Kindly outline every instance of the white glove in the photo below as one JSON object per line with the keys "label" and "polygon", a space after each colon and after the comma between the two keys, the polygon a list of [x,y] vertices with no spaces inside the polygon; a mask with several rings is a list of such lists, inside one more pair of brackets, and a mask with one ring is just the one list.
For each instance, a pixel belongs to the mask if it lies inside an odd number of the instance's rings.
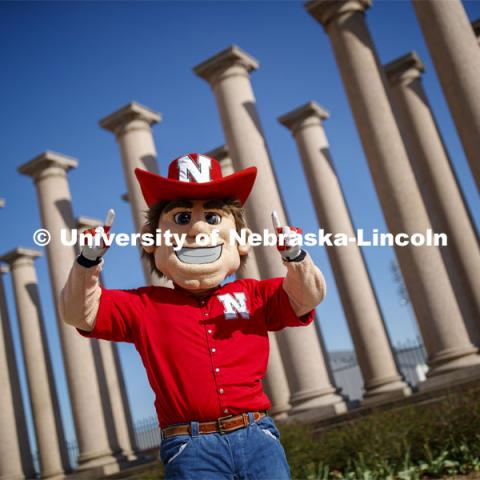
{"label": "white glove", "polygon": [[283,246],[277,239],[277,248],[280,252],[283,259],[287,261],[293,261],[298,259],[302,256],[301,243],[301,236],[302,230],[299,228],[291,226],[281,226],[280,223],[277,212],[273,211],[272,214],[272,220],[276,234],[278,235],[282,235],[283,239]]}
{"label": "white glove", "polygon": [[[115,217],[115,213],[113,209],[109,209],[104,225],[94,228],[89,229],[83,232],[84,234],[94,236],[94,242],[92,246],[86,245],[82,248],[81,256],[93,263],[98,263],[109,247],[105,243],[103,239],[101,239],[101,235],[104,234],[108,235],[111,229],[111,226]],[[95,237],[99,238],[101,242],[95,242]]]}

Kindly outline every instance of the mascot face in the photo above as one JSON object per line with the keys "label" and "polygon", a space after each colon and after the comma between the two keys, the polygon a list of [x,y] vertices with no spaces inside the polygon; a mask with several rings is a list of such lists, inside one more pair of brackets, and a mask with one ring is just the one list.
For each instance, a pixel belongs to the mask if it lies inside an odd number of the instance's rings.
{"label": "mascot face", "polygon": [[[152,223],[157,223],[156,228],[164,232],[168,231],[173,235],[184,240],[181,245],[168,245],[164,242],[156,246],[143,246],[151,262],[153,256],[155,267],[178,286],[199,294],[218,286],[228,276],[235,272],[240,266],[240,256],[248,254],[248,245],[238,245],[230,241],[231,232],[236,232],[237,228],[244,228],[243,219],[239,220],[242,225],[236,225],[235,218],[239,219],[236,209],[221,199],[236,199],[240,205],[244,205],[253,187],[257,171],[255,167],[250,167],[227,176],[223,176],[220,163],[212,157],[197,153],[190,153],[177,158],[170,163],[167,177],[137,168],[135,173],[147,205],[151,208],[167,202],[158,219],[156,211]],[[154,225],[146,223],[142,231],[151,230]],[[200,234],[207,237],[207,242],[197,240]]]}
{"label": "mascot face", "polygon": [[[219,202],[215,200],[210,201],[198,200],[189,201],[179,200],[170,204],[161,214],[157,227],[163,232],[168,231],[179,236],[185,235],[185,240],[181,249],[174,250],[176,240],[172,240],[172,246],[162,245],[155,247],[154,254],[156,267],[177,285],[185,289],[198,293],[216,287],[228,276],[234,273],[240,267],[240,256],[248,254],[248,245],[239,245],[230,243],[230,231],[236,232],[235,217],[229,212],[221,208]],[[200,246],[197,240],[199,234],[209,239],[202,238]]]}

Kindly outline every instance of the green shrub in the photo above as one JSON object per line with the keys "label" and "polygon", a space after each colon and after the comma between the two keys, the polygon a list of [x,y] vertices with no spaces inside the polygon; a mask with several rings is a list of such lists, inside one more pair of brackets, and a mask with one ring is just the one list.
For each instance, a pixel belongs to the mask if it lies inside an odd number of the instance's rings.
{"label": "green shrub", "polygon": [[[467,474],[480,471],[480,389],[464,392],[457,392],[440,400],[405,406],[392,410],[374,410],[372,414],[358,418],[347,423],[316,433],[311,425],[293,424],[279,425],[282,443],[285,448],[294,480],[417,480]],[[164,477],[160,462],[156,462],[149,470],[128,478],[139,480],[158,480]]]}
{"label": "green shrub", "polygon": [[286,450],[294,479],[354,479],[369,480],[437,478],[443,475],[462,474],[480,470],[480,413],[479,390],[450,395],[439,401],[434,400],[427,403],[406,406],[388,411],[377,410],[368,416],[358,418],[340,426],[315,434],[311,426],[296,424],[281,425],[282,442]]}

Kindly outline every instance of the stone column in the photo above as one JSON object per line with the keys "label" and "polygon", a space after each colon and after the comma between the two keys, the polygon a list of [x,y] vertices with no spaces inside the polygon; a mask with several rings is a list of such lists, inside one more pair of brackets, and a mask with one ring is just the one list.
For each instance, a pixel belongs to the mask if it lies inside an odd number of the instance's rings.
{"label": "stone column", "polygon": [[11,480],[20,480],[26,478],[34,478],[35,474],[29,441],[22,399],[10,324],[3,280],[3,275],[8,272],[8,267],[0,264],[0,402],[0,429],[2,438],[0,442],[0,479]]}
{"label": "stone column", "polygon": [[[270,348],[267,371],[263,383],[264,388],[267,395],[272,402],[272,406],[268,413],[278,420],[286,418],[291,407],[289,403],[290,396],[290,392],[276,336],[274,332],[269,332],[269,338]],[[229,154],[227,146],[224,145],[206,154],[215,158],[220,162],[223,176],[231,175],[235,172],[232,160]],[[246,262],[236,274],[236,278],[248,278],[261,279],[260,273],[257,263],[253,247],[249,253]]]}
{"label": "stone column", "polygon": [[[136,459],[133,449],[132,439],[134,438],[131,414],[118,355],[118,348],[116,343],[102,340],[92,340],[94,356],[99,374],[99,382],[103,404],[103,409],[105,416],[110,443],[113,452],[129,460]],[[77,227],[79,231],[100,226],[103,221],[82,216],[77,218]],[[102,273],[100,279],[102,285],[104,285]]]}
{"label": "stone column", "polygon": [[478,188],[480,189],[480,81],[480,51],[478,47],[478,41],[473,31],[468,17],[460,0],[413,0],[413,6],[450,110]]}
{"label": "stone column", "polygon": [[478,43],[480,44],[480,18],[476,20],[471,24]]}
{"label": "stone column", "polygon": [[[356,244],[350,244],[347,246],[327,247],[327,251],[351,334],[364,382],[364,403],[380,401],[409,395],[411,391],[398,370],[377,300],[361,250]],[[310,102],[278,118],[279,122],[289,129],[294,137],[302,160],[305,173],[321,227],[328,232],[345,234],[350,238],[355,238],[356,234],[329,151],[329,145],[322,123],[330,114],[314,102]]]}
{"label": "stone column", "polygon": [[0,208],[3,208],[5,205],[5,199],[1,198],[0,199]]}
{"label": "stone column", "polygon": [[477,236],[458,184],[442,139],[434,118],[421,81],[424,65],[416,53],[412,52],[386,64],[384,68],[390,87],[392,104],[410,161],[434,230],[448,234],[448,246],[440,249],[471,339],[474,344],[480,346],[480,254]]}
{"label": "stone column", "polygon": [[[390,232],[395,235],[406,233],[409,237],[415,233],[425,234],[431,227],[422,199],[385,90],[386,85],[369,31],[364,18],[364,11],[370,4],[370,0],[315,0],[306,4],[307,9],[324,27],[330,38],[377,192]],[[395,247],[400,266],[428,353],[429,377],[433,377],[462,368],[480,365],[480,358],[470,341],[438,247],[413,245]],[[448,381],[451,376],[446,376],[436,380],[431,379],[428,385],[432,386]]]}
{"label": "stone column", "polygon": [[57,318],[63,354],[75,428],[79,449],[78,468],[82,470],[105,465],[105,472],[115,469],[116,464],[109,447],[106,429],[90,340],[81,337],[73,327],[64,323],[58,313],[57,304],[60,292],[65,283],[76,256],[75,247],[62,245],[60,238],[61,229],[69,230],[76,228],[72,210],[71,197],[66,173],[77,166],[77,160],[54,152],[46,151],[18,168],[18,172],[32,177],[36,187],[42,226],[51,233],[51,240],[47,247],[47,256],[54,303],[57,310]]}
{"label": "stone column", "polygon": [[[257,113],[255,99],[248,73],[258,68],[258,62],[238,47],[231,46],[194,68],[197,75],[209,82],[216,99],[228,147],[236,171],[254,165],[258,170],[257,180],[247,204],[252,206],[247,212],[248,222],[255,232],[263,233],[264,229],[272,231],[271,218],[271,210],[277,210],[281,224],[289,225],[277,185],[265,139]],[[277,337],[291,393],[290,403],[292,407],[290,414],[297,414],[314,408],[319,415],[331,415],[347,409],[342,398],[331,384],[314,325],[306,327],[286,329],[278,333]],[[276,247],[257,247],[256,254],[257,262],[262,278],[280,277],[286,275],[286,270],[282,263]]]}
{"label": "stone column", "polygon": [[[133,169],[137,167],[158,174],[157,155],[151,127],[161,121],[161,115],[146,107],[135,102],[132,102],[99,121],[100,126],[114,134],[119,145],[125,178],[128,190],[128,200],[131,206],[134,225],[138,233],[145,221],[145,211],[147,207]],[[158,278],[151,273],[147,262],[142,262],[146,284],[160,284]]]}
{"label": "stone column", "polygon": [[[59,406],[48,347],[44,322],[40,302],[37,277],[34,265],[34,259],[42,255],[39,251],[22,248],[16,248],[0,258],[9,264],[14,292],[24,360],[36,441],[39,455],[40,471],[41,478],[58,480],[65,478],[63,465],[66,460],[65,440],[59,412]],[[62,459],[62,446],[64,455]]]}

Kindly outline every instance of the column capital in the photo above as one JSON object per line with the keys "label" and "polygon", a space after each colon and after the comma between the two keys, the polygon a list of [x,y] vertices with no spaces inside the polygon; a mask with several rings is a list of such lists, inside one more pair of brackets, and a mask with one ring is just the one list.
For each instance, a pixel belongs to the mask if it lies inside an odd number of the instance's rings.
{"label": "column capital", "polygon": [[220,74],[229,68],[234,66],[238,66],[245,70],[247,74],[252,71],[258,69],[259,63],[255,58],[251,56],[239,47],[235,45],[232,45],[216,54],[193,68],[193,71],[201,78],[202,78],[208,82],[212,82]]}
{"label": "column capital", "polygon": [[84,229],[95,228],[100,226],[104,224],[101,220],[90,217],[84,216],[80,216],[76,218],[76,223],[77,229],[81,230]]}
{"label": "column capital", "polygon": [[415,51],[412,51],[384,65],[383,68],[385,74],[390,84],[395,85],[401,83],[408,83],[420,77],[425,70],[424,64],[423,63]]}
{"label": "column capital", "polygon": [[228,148],[226,144],[222,145],[217,147],[218,148],[213,149],[206,153],[206,155],[214,158],[220,162],[225,159],[229,157],[229,153]]}
{"label": "column capital", "polygon": [[31,160],[17,168],[17,171],[22,174],[33,177],[35,180],[43,173],[47,170],[52,168],[58,171],[59,169],[66,172],[77,167],[79,162],[75,158],[51,151],[45,151]]}
{"label": "column capital", "polygon": [[43,255],[40,251],[22,247],[18,247],[14,249],[1,256],[0,257],[0,261],[4,262],[12,268],[20,262],[23,264],[33,264],[33,260]]}
{"label": "column capital", "polygon": [[480,17],[472,22],[471,23],[474,33],[480,45]]}
{"label": "column capital", "polygon": [[9,265],[4,264],[0,264],[0,274],[7,274],[10,270],[8,266]]}
{"label": "column capital", "polygon": [[371,6],[373,0],[311,0],[305,3],[306,10],[326,29],[330,22],[337,19],[345,14],[357,11],[363,12]]}
{"label": "column capital", "polygon": [[4,208],[4,207],[6,203],[5,199],[1,198],[0,199],[0,208]]}
{"label": "column capital", "polygon": [[232,160],[229,153],[228,146],[224,144],[206,153],[206,155],[215,158],[219,162],[222,172],[224,176],[230,175],[234,173],[233,161]]}
{"label": "column capital", "polygon": [[162,118],[161,114],[137,102],[133,101],[118,110],[103,118],[99,121],[99,125],[104,129],[110,131],[115,134],[121,129],[123,129],[128,124],[136,120],[139,120],[145,122],[150,126],[160,122]]}
{"label": "column capital", "polygon": [[312,118],[318,121],[321,126],[323,121],[329,118],[329,112],[323,108],[317,103],[314,101],[310,101],[305,104],[279,117],[278,118],[279,123],[288,128],[294,135],[301,124],[306,120]]}

